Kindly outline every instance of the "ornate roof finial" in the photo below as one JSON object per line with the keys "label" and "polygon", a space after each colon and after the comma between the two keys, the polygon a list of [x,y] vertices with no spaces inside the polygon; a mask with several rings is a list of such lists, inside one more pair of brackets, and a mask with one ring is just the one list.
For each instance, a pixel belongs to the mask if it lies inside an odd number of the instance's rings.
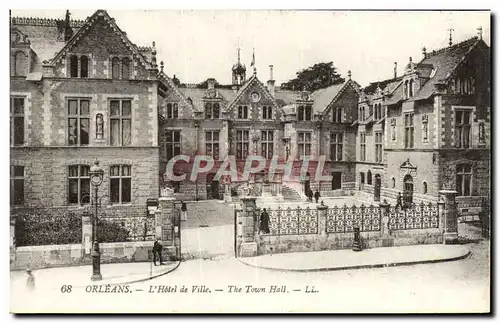
{"label": "ornate roof finial", "polygon": [[409,64],[413,63],[412,62],[412,58],[410,55],[409,60]]}
{"label": "ornate roof finial", "polygon": [[163,72],[164,66],[164,62],[162,61],[161,60],[160,65],[161,72]]}
{"label": "ornate roof finial", "polygon": [[347,74],[349,81],[351,78],[351,74],[352,76],[351,70],[348,70]]}
{"label": "ornate roof finial", "polygon": [[453,43],[452,40],[452,32],[455,31],[454,29],[450,27],[448,30],[449,32],[449,46],[451,47]]}
{"label": "ornate roof finial", "polygon": [[477,29],[479,38],[482,40],[482,35],[483,31],[482,26],[479,26]]}
{"label": "ornate roof finial", "polygon": [[425,45],[422,49],[422,53],[424,57],[425,59],[427,55],[426,49]]}
{"label": "ornate roof finial", "polygon": [[153,68],[157,68],[156,60],[156,56],[157,52],[155,46],[155,41],[153,41],[152,44],[152,55],[151,60],[152,66]]}

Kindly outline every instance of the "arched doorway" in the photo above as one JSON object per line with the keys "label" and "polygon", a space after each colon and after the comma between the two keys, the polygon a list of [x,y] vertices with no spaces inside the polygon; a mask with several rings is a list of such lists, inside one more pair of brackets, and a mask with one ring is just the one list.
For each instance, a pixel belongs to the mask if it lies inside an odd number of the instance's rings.
{"label": "arched doorway", "polygon": [[410,206],[413,202],[413,191],[414,189],[413,180],[412,176],[408,174],[408,175],[405,176],[403,181],[404,185],[403,197],[405,206]]}
{"label": "arched doorway", "polygon": [[362,172],[360,172],[360,184],[359,189],[362,190],[364,189],[365,177],[364,175],[366,175]]}
{"label": "arched doorway", "polygon": [[375,176],[374,191],[374,201],[380,201],[381,182],[381,178],[380,174],[376,174]]}

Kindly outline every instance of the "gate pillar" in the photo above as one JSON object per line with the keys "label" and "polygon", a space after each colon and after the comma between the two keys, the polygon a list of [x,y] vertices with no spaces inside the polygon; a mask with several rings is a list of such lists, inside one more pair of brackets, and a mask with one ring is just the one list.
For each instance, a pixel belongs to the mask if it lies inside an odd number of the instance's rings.
{"label": "gate pillar", "polygon": [[251,257],[257,255],[257,243],[255,240],[255,230],[258,217],[258,213],[256,207],[256,197],[245,196],[241,198],[242,204],[242,209],[237,211],[236,219],[237,225],[237,233],[236,231],[237,240],[236,253],[237,257]]}
{"label": "gate pillar", "polygon": [[440,190],[439,193],[441,201],[439,211],[443,221],[444,229],[443,236],[445,244],[452,244],[458,242],[458,219],[457,221],[458,214],[456,201],[457,191],[449,190]]}

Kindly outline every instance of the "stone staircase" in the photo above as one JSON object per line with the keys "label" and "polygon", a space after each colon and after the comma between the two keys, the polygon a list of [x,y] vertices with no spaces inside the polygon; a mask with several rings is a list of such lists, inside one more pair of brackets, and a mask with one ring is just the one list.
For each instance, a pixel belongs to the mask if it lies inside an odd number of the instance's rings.
{"label": "stone staircase", "polygon": [[285,185],[283,185],[282,188],[282,193],[284,200],[289,201],[301,201],[305,199],[295,190]]}

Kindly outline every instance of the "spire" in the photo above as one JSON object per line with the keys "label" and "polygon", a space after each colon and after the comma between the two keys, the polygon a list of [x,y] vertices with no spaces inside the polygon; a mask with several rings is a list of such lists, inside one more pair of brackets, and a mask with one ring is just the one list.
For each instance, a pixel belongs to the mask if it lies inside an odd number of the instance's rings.
{"label": "spire", "polygon": [[482,35],[483,31],[482,26],[480,26],[477,28],[479,39],[482,40]]}
{"label": "spire", "polygon": [[454,29],[450,27],[448,30],[449,32],[449,46],[451,47],[453,43],[452,40],[452,32],[455,31]]}
{"label": "spire", "polygon": [[64,39],[66,42],[70,40],[71,39],[73,35],[73,31],[70,25],[70,20],[71,12],[70,14],[69,10],[66,10],[65,22],[64,31]]}
{"label": "spire", "polygon": [[152,54],[151,59],[152,67],[156,69],[157,68],[156,57],[157,52],[155,46],[155,41],[153,41],[152,44]]}
{"label": "spire", "polygon": [[253,47],[252,59],[251,66],[253,66],[253,73],[255,74],[257,73],[255,65],[255,50]]}
{"label": "spire", "polygon": [[239,37],[238,39],[237,54],[237,60],[239,64],[240,62],[240,50],[241,50],[239,42]]}

